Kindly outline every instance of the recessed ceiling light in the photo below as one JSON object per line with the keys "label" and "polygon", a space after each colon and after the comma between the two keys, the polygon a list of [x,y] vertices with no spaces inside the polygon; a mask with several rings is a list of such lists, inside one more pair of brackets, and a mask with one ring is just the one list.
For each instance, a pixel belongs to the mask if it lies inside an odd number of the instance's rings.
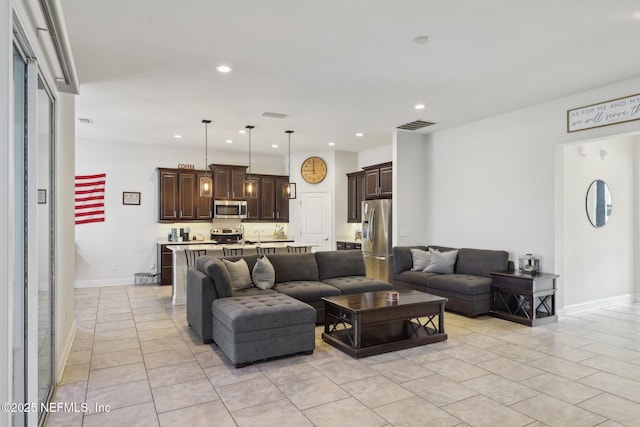
{"label": "recessed ceiling light", "polygon": [[361,137],[365,135],[361,132],[359,132],[354,135],[357,137]]}
{"label": "recessed ceiling light", "polygon": [[431,37],[429,36],[418,36],[413,39],[414,43],[421,45],[429,43],[431,41]]}
{"label": "recessed ceiling light", "polygon": [[234,141],[230,139],[226,139],[225,142],[225,143],[230,144],[234,143],[232,142]]}
{"label": "recessed ceiling light", "polygon": [[241,129],[237,132],[241,134],[245,134],[248,132],[244,129]]}
{"label": "recessed ceiling light", "polygon": [[416,110],[420,110],[425,109],[425,105],[420,103],[418,105],[417,103],[414,107]]}
{"label": "recessed ceiling light", "polygon": [[175,139],[179,139],[183,138],[183,136],[179,134],[175,134],[174,137]]}
{"label": "recessed ceiling light", "polygon": [[276,144],[272,144],[271,147],[274,148],[278,148],[278,145]]}
{"label": "recessed ceiling light", "polygon": [[335,142],[329,142],[328,145],[331,146],[335,146]]}
{"label": "recessed ceiling light", "polygon": [[230,67],[226,65],[220,65],[216,67],[217,71],[221,73],[228,73],[231,71],[231,67]]}

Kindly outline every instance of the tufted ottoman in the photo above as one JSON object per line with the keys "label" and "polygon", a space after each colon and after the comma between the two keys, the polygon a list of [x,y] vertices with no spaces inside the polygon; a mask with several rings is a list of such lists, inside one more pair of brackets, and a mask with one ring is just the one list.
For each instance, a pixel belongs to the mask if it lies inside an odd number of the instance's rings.
{"label": "tufted ottoman", "polygon": [[315,346],[315,329],[316,314],[315,309],[307,304],[283,294],[271,294],[236,297],[220,298],[212,302],[213,326],[213,339],[237,368],[245,366],[254,361],[297,353],[311,354]]}

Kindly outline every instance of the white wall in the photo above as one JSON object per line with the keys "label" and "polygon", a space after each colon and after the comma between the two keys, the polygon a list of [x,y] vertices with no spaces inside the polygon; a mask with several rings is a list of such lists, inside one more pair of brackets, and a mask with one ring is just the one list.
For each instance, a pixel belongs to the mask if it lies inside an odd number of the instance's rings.
{"label": "white wall", "polygon": [[335,151],[335,188],[334,207],[335,217],[334,234],[335,240],[344,239],[353,239],[355,230],[359,224],[351,224],[347,222],[348,212],[348,183],[346,174],[357,171],[358,154],[353,152]]}
{"label": "white wall", "polygon": [[426,209],[426,191],[431,170],[425,166],[426,148],[425,135],[421,134],[397,130],[394,134],[393,151],[393,191],[392,218],[393,227],[392,236],[393,246],[420,245],[425,243],[424,237],[426,233],[427,225],[430,221],[430,216]]}
{"label": "white wall", "polygon": [[[562,126],[562,118],[555,120],[545,106],[538,106],[432,134],[427,137],[426,167],[429,171],[426,186],[428,196],[427,211],[429,219],[424,243],[448,246],[508,250],[513,258],[526,253],[540,255],[543,270],[554,271],[554,226],[553,207],[554,185],[554,144],[553,125]],[[539,126],[546,122],[549,126]]]}
{"label": "white wall", "polygon": [[358,153],[358,170],[364,167],[388,162],[393,160],[393,142],[394,141],[390,140],[388,145],[377,147],[369,150],[365,150]]}
{"label": "white wall", "polygon": [[[638,161],[635,155],[638,143],[636,138],[627,137],[599,141],[563,147],[564,153],[564,190],[565,198],[564,221],[564,300],[567,311],[575,311],[594,301],[600,301],[624,296],[629,300],[634,292],[634,247],[637,234],[635,224],[634,202],[638,197],[634,177],[634,169]],[[596,179],[604,180],[609,187],[612,198],[612,214],[608,223],[600,228],[593,227],[586,216],[585,199],[588,187]],[[600,150],[605,150],[607,154],[601,159]]]}
{"label": "white wall", "polygon": [[56,307],[56,380],[60,381],[74,338],[76,329],[74,317],[75,305],[75,293],[74,289],[75,273],[75,241],[74,206],[75,194],[74,190],[75,134],[75,96],[67,94],[58,94],[58,118],[56,156],[56,222],[56,293],[55,297]]}
{"label": "white wall", "polygon": [[[75,281],[77,287],[128,284],[133,283],[134,272],[155,271],[157,252],[157,240],[166,238],[171,227],[190,227],[192,234],[210,234],[211,222],[167,224],[158,224],[158,186],[157,167],[176,168],[180,163],[193,164],[200,169],[204,168],[204,147],[182,147],[178,144],[169,146],[158,146],[133,143],[128,144],[78,139],[76,143],[75,175],[106,173],[105,222],[77,225],[75,241],[76,264]],[[252,154],[252,172],[260,174],[286,174],[286,166],[281,156],[256,155]],[[209,147],[208,163],[247,165],[248,153],[213,150]],[[141,193],[141,206],[122,206],[122,191],[136,191]]]}
{"label": "white wall", "polygon": [[[437,132],[425,136],[424,164],[427,171],[424,193],[426,226],[422,239],[426,244],[508,250],[515,261],[520,254],[531,253],[540,256],[542,270],[560,274],[558,298],[560,308],[565,304],[573,304],[574,295],[581,286],[566,269],[564,256],[564,213],[559,211],[572,202],[565,200],[563,181],[566,177],[564,163],[556,160],[556,148],[567,143],[599,139],[613,135],[626,134],[640,131],[640,120],[570,134],[566,132],[566,112],[571,109],[637,93],[640,77],[490,118]],[[400,215],[416,203],[411,197],[402,197],[400,192],[394,199]],[[402,170],[411,162],[399,151],[394,169]],[[412,185],[412,176],[399,176],[396,185],[400,188]],[[618,253],[602,254],[604,264],[609,264]],[[629,292],[625,284],[614,292]],[[566,290],[568,299],[563,301]]]}

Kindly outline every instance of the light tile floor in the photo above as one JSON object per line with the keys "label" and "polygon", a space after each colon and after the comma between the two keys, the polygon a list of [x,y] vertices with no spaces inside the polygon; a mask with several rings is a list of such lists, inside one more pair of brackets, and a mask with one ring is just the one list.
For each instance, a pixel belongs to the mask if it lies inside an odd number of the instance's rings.
{"label": "light tile floor", "polygon": [[448,313],[444,317],[448,341],[358,360],[354,360],[321,341],[321,327],[316,328],[316,349],[312,355],[284,358],[235,369],[215,345],[202,345],[186,323],[185,306],[171,306],[169,287],[139,285],[76,290],[76,317],[78,332],[54,401],[86,403],[89,411],[51,413],[46,426],[312,426],[582,426],[640,426],[640,303],[624,304],[573,315],[546,326],[531,328],[489,317],[469,318]]}

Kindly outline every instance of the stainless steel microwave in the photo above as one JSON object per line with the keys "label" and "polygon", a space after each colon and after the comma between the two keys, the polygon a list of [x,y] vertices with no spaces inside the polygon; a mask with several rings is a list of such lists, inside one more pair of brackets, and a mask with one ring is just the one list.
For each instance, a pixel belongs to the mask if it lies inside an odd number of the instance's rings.
{"label": "stainless steel microwave", "polygon": [[221,200],[214,200],[213,210],[214,218],[235,218],[242,219],[247,218],[247,201]]}

